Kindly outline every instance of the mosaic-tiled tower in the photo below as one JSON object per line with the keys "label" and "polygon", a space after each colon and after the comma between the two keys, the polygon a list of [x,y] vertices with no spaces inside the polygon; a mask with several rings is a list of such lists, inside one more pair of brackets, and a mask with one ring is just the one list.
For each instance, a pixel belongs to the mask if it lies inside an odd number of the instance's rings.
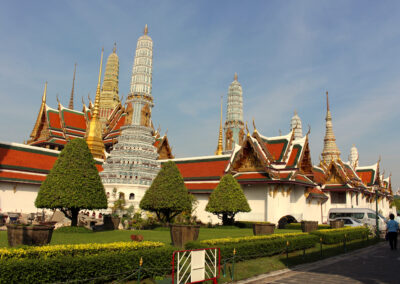
{"label": "mosaic-tiled tower", "polygon": [[329,103],[328,92],[326,92],[327,107],[326,122],[326,129],[324,141],[324,146],[323,151],[321,155],[323,159],[324,162],[329,165],[332,160],[336,160],[340,158],[340,152],[336,144],[336,141],[335,136],[333,132],[332,122],[332,118],[329,106]]}
{"label": "mosaic-tiled tower", "polygon": [[225,137],[225,152],[233,151],[235,143],[241,145],[243,141],[244,133],[243,110],[243,105],[242,88],[238,80],[237,72],[234,76],[234,81],[230,85],[228,91],[227,106],[227,110],[226,119],[224,127]]}
{"label": "mosaic-tiled tower", "polygon": [[151,110],[154,104],[151,92],[152,68],[152,50],[153,44],[152,40],[148,34],[147,24],[143,35],[138,39],[133,68],[130,91],[126,102],[127,110],[127,116],[118,141],[103,166],[104,170],[101,174],[104,183],[150,185],[160,169],[160,162],[156,160],[158,156],[156,148],[153,145],[155,139],[152,134],[151,119]]}
{"label": "mosaic-tiled tower", "polygon": [[120,103],[119,92],[119,60],[118,56],[116,52],[116,44],[114,44],[113,52],[109,56],[107,60],[101,93],[100,98],[100,120],[104,129],[106,123],[109,116],[117,105]]}

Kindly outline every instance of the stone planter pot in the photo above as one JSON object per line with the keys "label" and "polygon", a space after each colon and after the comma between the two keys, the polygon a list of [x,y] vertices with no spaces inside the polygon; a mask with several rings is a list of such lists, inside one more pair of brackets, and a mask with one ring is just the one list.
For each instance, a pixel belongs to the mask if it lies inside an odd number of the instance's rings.
{"label": "stone planter pot", "polygon": [[37,225],[32,225],[28,226],[12,224],[7,224],[7,229],[8,243],[10,247],[21,245],[45,245],[50,243],[54,227],[55,226]]}
{"label": "stone planter pot", "polygon": [[118,230],[121,219],[122,218],[116,217],[111,217],[112,222],[113,224],[114,230]]}
{"label": "stone planter pot", "polygon": [[340,228],[344,227],[344,221],[342,220],[333,220],[335,221],[330,221],[330,227],[333,229]]}
{"label": "stone planter pot", "polygon": [[301,223],[301,227],[303,232],[309,232],[314,231],[318,229],[318,222],[316,221],[302,221]]}
{"label": "stone planter pot", "polygon": [[182,248],[184,248],[184,246],[187,242],[197,240],[199,235],[199,230],[200,226],[196,225],[170,225],[170,230],[171,240],[173,245]]}
{"label": "stone planter pot", "polygon": [[253,226],[253,234],[256,235],[267,235],[272,234],[274,233],[275,225],[276,224],[258,223],[254,223]]}

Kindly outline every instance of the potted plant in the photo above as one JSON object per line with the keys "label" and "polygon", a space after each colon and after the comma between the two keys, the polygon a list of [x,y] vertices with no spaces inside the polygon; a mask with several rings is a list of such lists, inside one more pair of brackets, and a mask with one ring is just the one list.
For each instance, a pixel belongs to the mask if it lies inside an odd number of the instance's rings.
{"label": "potted plant", "polygon": [[275,226],[276,225],[268,222],[256,222],[254,223],[253,224],[253,234],[256,235],[266,235],[273,234],[274,232]]}
{"label": "potted plant", "polygon": [[175,246],[183,248],[186,243],[190,241],[194,241],[198,239],[200,226],[196,222],[196,216],[192,216],[191,212],[183,212],[175,218],[175,223],[170,225],[170,232],[172,244]]}
{"label": "potted plant", "polygon": [[47,225],[37,225],[15,224],[7,224],[7,232],[8,242],[10,247],[22,245],[45,245],[50,243],[52,236],[53,231],[55,226]]}
{"label": "potted plant", "polygon": [[314,231],[318,229],[318,222],[316,221],[302,221],[301,223],[301,227],[303,232],[309,232]]}
{"label": "potted plant", "polygon": [[331,221],[330,222],[330,227],[334,229],[339,228],[345,227],[344,226],[344,221],[342,220],[333,220]]}

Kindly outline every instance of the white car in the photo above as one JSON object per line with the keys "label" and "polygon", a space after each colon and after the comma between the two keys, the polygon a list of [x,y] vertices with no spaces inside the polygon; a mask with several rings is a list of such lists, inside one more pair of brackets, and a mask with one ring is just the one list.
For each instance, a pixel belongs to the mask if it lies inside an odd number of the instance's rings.
{"label": "white car", "polygon": [[356,227],[363,226],[363,224],[357,219],[349,217],[340,217],[342,218],[337,218],[333,220],[340,220],[344,221],[344,226]]}

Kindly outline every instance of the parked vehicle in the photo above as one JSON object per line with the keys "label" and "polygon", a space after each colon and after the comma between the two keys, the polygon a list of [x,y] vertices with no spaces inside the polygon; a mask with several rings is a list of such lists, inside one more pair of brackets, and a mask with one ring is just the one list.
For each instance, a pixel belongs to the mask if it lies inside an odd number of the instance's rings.
{"label": "parked vehicle", "polygon": [[[335,219],[346,217],[350,217],[358,220],[363,224],[374,226],[376,225],[376,215],[375,211],[372,210],[367,208],[332,208],[329,210],[328,217],[328,222]],[[378,214],[378,220],[379,228],[382,230],[386,230],[386,224],[385,219],[382,215]]]}
{"label": "parked vehicle", "polygon": [[356,227],[363,226],[363,224],[360,220],[350,217],[340,217],[333,220],[340,220],[344,222],[344,226]]}

